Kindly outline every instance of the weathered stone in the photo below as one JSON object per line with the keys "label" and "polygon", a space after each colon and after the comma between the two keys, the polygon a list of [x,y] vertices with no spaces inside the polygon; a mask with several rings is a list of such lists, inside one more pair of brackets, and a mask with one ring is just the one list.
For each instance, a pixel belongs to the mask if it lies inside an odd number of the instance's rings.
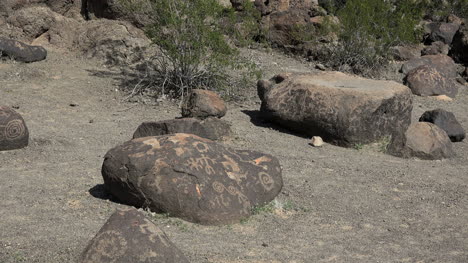
{"label": "weathered stone", "polygon": [[429,32],[429,34],[426,39],[426,43],[431,43],[436,41],[440,41],[446,44],[451,44],[454,36],[458,29],[459,29],[460,25],[455,23],[433,22],[435,23],[430,23],[426,24],[427,29]]}
{"label": "weathered stone", "polygon": [[315,147],[319,147],[323,146],[324,143],[321,137],[319,136],[313,136],[311,140],[310,144]]}
{"label": "weathered stone", "polygon": [[455,35],[453,40],[452,43],[451,49],[449,54],[456,62],[461,63],[467,64],[468,62],[468,24],[463,24],[460,28]]}
{"label": "weathered stone", "polygon": [[396,138],[392,140],[388,148],[390,154],[406,158],[413,157],[417,157],[422,159],[433,160],[453,157],[455,155],[453,150],[451,141],[444,130],[433,124],[428,122],[420,122],[411,125],[406,132],[404,137],[400,139]]}
{"label": "weathered stone", "polygon": [[4,106],[0,106],[0,151],[11,150],[23,148],[27,146],[29,141],[29,133],[26,125],[21,115],[12,109],[8,107]]}
{"label": "weathered stone", "polygon": [[145,217],[143,213],[133,208],[129,209],[120,209],[113,213],[96,235],[89,243],[83,252],[78,262],[83,263],[128,263],[165,262],[170,263],[189,262],[183,254],[169,239],[163,231],[152,222]]}
{"label": "weathered stone", "polygon": [[406,83],[407,85],[415,95],[424,96],[442,95],[446,95],[451,97],[455,97],[458,92],[458,87],[453,79],[448,79],[441,74],[437,69],[428,65],[424,65],[411,70],[408,74],[406,78]]}
{"label": "weathered stone", "polygon": [[33,39],[37,37],[48,30],[55,21],[56,14],[47,7],[29,6],[28,7],[17,10],[8,17],[7,21],[10,25],[21,29],[28,38],[29,39]]}
{"label": "weathered stone", "polygon": [[304,33],[299,31],[302,28],[306,28],[307,25],[313,26],[310,20],[307,10],[301,9],[291,9],[284,11],[271,13],[266,20],[264,19],[263,23],[269,25],[269,40],[273,43],[277,45],[282,47],[290,45],[296,45],[297,41],[295,35],[299,36]]}
{"label": "weathered stone", "polygon": [[460,142],[465,138],[466,134],[463,128],[457,120],[452,112],[449,112],[442,109],[436,109],[431,111],[426,111],[419,119],[420,122],[429,122],[434,124],[445,131],[449,137],[452,142]]}
{"label": "weathered stone", "polygon": [[18,61],[25,62],[33,62],[40,61],[45,59],[47,55],[47,51],[43,47],[37,46],[31,46],[19,41],[4,38],[0,37],[0,54],[5,55],[9,57]]}
{"label": "weathered stone", "polygon": [[406,45],[408,46],[400,46],[392,47],[390,50],[392,55],[395,60],[400,61],[405,61],[416,58],[420,57],[421,53],[421,47],[419,46],[412,46]]}
{"label": "weathered stone", "polygon": [[412,100],[410,90],[406,87],[393,81],[381,81],[366,79],[337,72],[320,72],[276,76],[269,81],[262,81],[257,84],[259,96],[262,101],[261,111],[265,117],[285,127],[299,132],[309,136],[321,136],[325,141],[342,146],[350,147],[358,143],[368,143],[376,141],[386,136],[397,136],[402,135],[410,123],[410,119],[412,107]]}
{"label": "weathered stone", "polygon": [[193,134],[206,139],[215,140],[221,140],[230,135],[231,133],[230,125],[224,121],[217,118],[210,117],[204,120],[200,120],[192,118],[187,118],[167,120],[155,122],[144,122],[138,127],[133,136],[133,139],[144,137],[165,135],[179,133],[184,133]]}
{"label": "weathered stone", "polygon": [[227,110],[226,106],[224,102],[220,96],[215,93],[211,91],[198,89],[194,89],[187,97],[184,102],[182,108],[182,117],[193,117],[197,118],[204,119],[208,117],[216,117],[221,118],[226,114]]}
{"label": "weathered stone", "polygon": [[249,216],[253,207],[267,203],[274,199],[280,191],[282,187],[281,167],[277,159],[269,155],[253,151],[230,149],[222,145],[195,135],[177,133],[179,134],[134,139],[112,149],[106,154],[102,169],[104,183],[109,192],[123,203],[140,207],[145,206],[156,212],[162,212],[194,222],[204,224],[224,224],[236,222]]}
{"label": "weathered stone", "polygon": [[436,55],[440,54],[447,55],[449,51],[449,46],[446,44],[440,41],[434,41],[430,46],[426,46],[421,52],[421,55],[425,56],[426,55]]}
{"label": "weathered stone", "polygon": [[421,58],[412,59],[404,64],[400,70],[406,75],[412,70],[420,66],[427,65],[431,66],[434,68],[446,78],[455,78],[457,75],[457,67],[452,58],[448,56],[440,54],[441,55],[430,55],[419,57]]}

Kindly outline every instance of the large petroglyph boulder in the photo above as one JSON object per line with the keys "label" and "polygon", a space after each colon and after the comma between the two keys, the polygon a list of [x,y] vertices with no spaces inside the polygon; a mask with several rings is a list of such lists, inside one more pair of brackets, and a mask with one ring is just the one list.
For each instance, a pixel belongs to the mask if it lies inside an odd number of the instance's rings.
{"label": "large petroglyph boulder", "polygon": [[16,112],[12,109],[8,107],[4,106],[0,106],[0,151],[18,149],[23,148],[27,146],[29,141],[29,133],[25,123],[21,115]]}
{"label": "large petroglyph boulder", "polygon": [[446,95],[452,98],[456,96],[458,92],[458,88],[456,83],[454,79],[447,78],[442,74],[435,68],[429,65],[424,65],[411,70],[408,74],[406,78],[406,84],[411,90],[413,94],[422,96]]}
{"label": "large petroglyph boulder", "polygon": [[211,117],[204,120],[200,120],[192,118],[173,119],[154,122],[145,122],[140,125],[134,133],[133,139],[138,138],[152,136],[169,135],[167,134],[184,133],[193,134],[203,138],[206,138],[212,140],[221,140],[229,136],[231,133],[230,125],[226,122],[220,119],[213,117]]}
{"label": "large petroglyph boulder", "polygon": [[118,210],[112,214],[104,225],[86,247],[81,256],[79,263],[139,263],[150,262],[180,263],[189,262],[179,249],[171,242],[164,232],[144,216],[144,214],[133,208],[132,209]]}
{"label": "large petroglyph boulder", "polygon": [[446,55],[441,54],[437,55],[429,55],[423,56],[419,58],[414,58],[402,65],[401,71],[405,74],[407,74],[414,69],[424,65],[427,65],[433,67],[445,77],[448,78],[454,78],[458,75],[457,71],[457,67],[455,63],[452,58]]}
{"label": "large petroglyph boulder", "polygon": [[411,91],[406,87],[393,81],[382,81],[366,79],[337,72],[321,72],[319,73],[286,74],[278,75],[267,81],[263,80],[258,82],[258,92],[262,102],[261,111],[265,117],[285,127],[309,136],[321,136],[325,141],[348,147],[358,143],[370,143],[386,136],[401,136],[410,124],[412,105]]}
{"label": "large petroglyph boulder", "polygon": [[178,133],[178,134],[134,139],[112,149],[106,154],[102,169],[102,174],[105,185],[109,192],[121,202],[138,207],[145,206],[156,212],[162,212],[194,222],[204,224],[220,224],[237,222],[249,216],[253,207],[267,203],[274,199],[282,187],[281,167],[277,159],[272,156],[254,151],[230,149],[222,145],[195,135]]}

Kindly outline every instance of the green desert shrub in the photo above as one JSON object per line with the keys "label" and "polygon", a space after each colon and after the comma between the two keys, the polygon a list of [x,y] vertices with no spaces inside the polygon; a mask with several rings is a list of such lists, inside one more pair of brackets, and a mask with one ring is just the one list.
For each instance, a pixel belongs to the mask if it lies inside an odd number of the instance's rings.
{"label": "green desert shrub", "polygon": [[338,31],[339,41],[334,45],[329,46],[329,60],[324,62],[330,66],[339,70],[348,71],[358,74],[371,76],[385,65],[385,63],[388,59],[390,47],[407,43],[414,43],[419,41],[421,37],[417,26],[422,15],[422,11],[415,8],[417,4],[411,0],[402,0],[397,4],[386,1],[364,0],[348,0],[344,6],[336,12],[342,26]]}
{"label": "green desert shrub", "polygon": [[[145,86],[145,90],[150,89],[152,96],[161,97],[182,98],[194,88],[220,91],[221,95],[231,98],[237,95],[238,84],[244,83],[247,79],[253,82],[258,74],[253,64],[246,61],[239,56],[239,52],[226,35],[226,24],[222,23],[226,17],[226,9],[219,4],[217,0],[147,0],[153,13],[152,22],[145,29],[146,34],[158,48],[159,52],[154,57],[148,58],[146,63],[139,68],[146,73],[140,77],[145,79],[143,84],[139,83],[140,87]],[[131,7],[131,0],[120,0],[129,2]],[[237,71],[237,75],[232,73]]]}

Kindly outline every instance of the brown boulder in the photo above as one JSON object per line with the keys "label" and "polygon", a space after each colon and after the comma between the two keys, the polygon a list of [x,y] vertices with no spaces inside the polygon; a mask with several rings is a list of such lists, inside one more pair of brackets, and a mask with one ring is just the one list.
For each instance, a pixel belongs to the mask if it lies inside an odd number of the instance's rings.
{"label": "brown boulder", "polygon": [[428,65],[424,65],[411,70],[408,74],[406,78],[406,84],[411,90],[415,95],[423,96],[446,95],[451,97],[455,97],[458,92],[458,88],[454,80],[445,77],[435,68]]}
{"label": "brown boulder", "polygon": [[78,262],[81,263],[124,263],[165,262],[170,263],[189,262],[183,254],[169,239],[163,231],[152,222],[145,217],[143,213],[131,208],[132,209],[118,210],[113,213],[95,236],[89,243],[83,252]]}
{"label": "brown boulder", "polygon": [[431,66],[434,68],[446,78],[455,78],[457,75],[457,67],[452,58],[448,56],[440,54],[441,55],[431,55],[423,56],[419,58],[412,59],[404,64],[400,70],[406,75],[412,70],[420,66],[427,65]]}
{"label": "brown boulder", "polygon": [[12,109],[8,107],[4,106],[0,106],[0,151],[11,150],[23,148],[27,146],[29,141],[29,133],[25,123],[21,115]]}
{"label": "brown boulder", "polygon": [[210,117],[216,117],[221,118],[226,114],[227,110],[225,103],[219,95],[212,91],[206,90],[197,89],[193,89],[189,95],[185,98],[182,108],[182,117],[193,117],[203,119]]}
{"label": "brown boulder", "polygon": [[416,58],[420,57],[421,53],[421,47],[419,46],[413,46],[407,45],[405,46],[396,46],[391,48],[390,51],[394,59],[398,61],[405,61]]}
{"label": "brown boulder", "polygon": [[320,136],[326,141],[342,146],[351,147],[358,143],[370,143],[387,136],[399,136],[405,131],[410,123],[412,104],[411,91],[406,87],[393,81],[380,81],[367,79],[338,72],[322,72],[318,73],[287,74],[276,76],[268,81],[259,81],[258,86],[259,97],[262,101],[261,110],[264,117],[285,127],[309,136]]}
{"label": "brown boulder", "polygon": [[204,120],[200,120],[192,118],[187,118],[168,120],[153,122],[144,122],[139,126],[133,135],[133,139],[144,137],[165,135],[179,133],[184,133],[193,134],[206,139],[215,140],[221,140],[230,135],[231,132],[230,125],[224,121],[217,118],[210,117]]}
{"label": "brown boulder", "polygon": [[296,45],[298,37],[302,37],[303,32],[299,32],[302,28],[304,29],[308,26],[313,26],[310,20],[307,10],[301,9],[288,9],[290,10],[272,13],[266,18],[261,22],[269,26],[269,40],[273,43],[282,47],[290,45]]}
{"label": "brown boulder", "polygon": [[450,45],[452,42],[454,36],[460,26],[460,24],[455,23],[433,22],[435,23],[430,23],[426,24],[427,30],[429,33],[426,39],[426,43],[431,43],[436,41],[440,41],[446,44]]}
{"label": "brown boulder", "polygon": [[125,6],[125,2],[117,0],[82,0],[86,2],[86,9],[85,11],[87,16],[92,19],[99,18],[104,18],[108,19],[117,20],[127,21],[140,28],[151,23],[152,6],[150,1],[142,0],[135,0],[131,1],[132,7],[131,9]]}
{"label": "brown boulder", "polygon": [[449,51],[449,45],[439,41],[438,41],[431,43],[431,45],[430,46],[426,46],[421,52],[421,55],[425,56],[426,55],[436,55],[440,54],[447,55]]}
{"label": "brown boulder", "polygon": [[179,134],[134,139],[112,149],[106,154],[102,169],[102,174],[107,190],[121,202],[139,207],[144,206],[155,212],[162,212],[194,222],[204,224],[224,224],[236,222],[251,215],[253,207],[267,203],[273,200],[281,190],[282,186],[281,167],[277,159],[269,155],[253,151],[229,149],[222,145],[195,135],[177,133]]}
{"label": "brown boulder", "polygon": [[411,125],[405,133],[405,136],[400,140],[392,140],[388,148],[389,153],[398,156],[406,158],[413,157],[417,157],[422,159],[433,160],[453,157],[455,155],[452,148],[452,144],[446,132],[434,124],[427,122],[420,122]]}

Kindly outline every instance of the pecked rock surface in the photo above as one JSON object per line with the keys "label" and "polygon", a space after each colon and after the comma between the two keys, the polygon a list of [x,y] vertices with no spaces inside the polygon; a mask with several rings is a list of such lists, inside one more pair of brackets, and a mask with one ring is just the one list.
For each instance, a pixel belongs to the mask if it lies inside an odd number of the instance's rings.
{"label": "pecked rock surface", "polygon": [[182,263],[189,262],[179,249],[171,242],[164,232],[153,223],[145,217],[143,213],[132,208],[114,212],[92,240],[88,244],[81,256],[79,263],[124,263],[131,262],[136,263],[151,262]]}
{"label": "pecked rock surface", "polygon": [[4,106],[0,106],[0,151],[18,149],[23,148],[27,146],[29,141],[29,132],[23,119],[21,115],[12,109],[8,107]]}
{"label": "pecked rock surface", "polygon": [[106,154],[102,169],[102,174],[105,185],[109,192],[121,202],[138,207],[147,206],[153,211],[166,213],[193,222],[204,224],[224,224],[236,222],[249,216],[253,207],[272,201],[280,191],[283,185],[280,165],[277,159],[270,155],[248,150],[234,150],[209,140],[201,138],[195,135],[179,133],[179,134],[140,138],[129,141],[112,149]]}
{"label": "pecked rock surface", "polygon": [[369,143],[377,140],[385,136],[401,136],[409,125],[412,108],[411,91],[406,87],[393,81],[380,81],[367,79],[336,72],[321,72],[319,73],[286,74],[278,75],[269,80],[262,80],[258,82],[258,94],[262,101],[261,110],[264,117],[287,128],[308,136],[321,136],[325,141],[342,146],[350,147],[357,143]]}

